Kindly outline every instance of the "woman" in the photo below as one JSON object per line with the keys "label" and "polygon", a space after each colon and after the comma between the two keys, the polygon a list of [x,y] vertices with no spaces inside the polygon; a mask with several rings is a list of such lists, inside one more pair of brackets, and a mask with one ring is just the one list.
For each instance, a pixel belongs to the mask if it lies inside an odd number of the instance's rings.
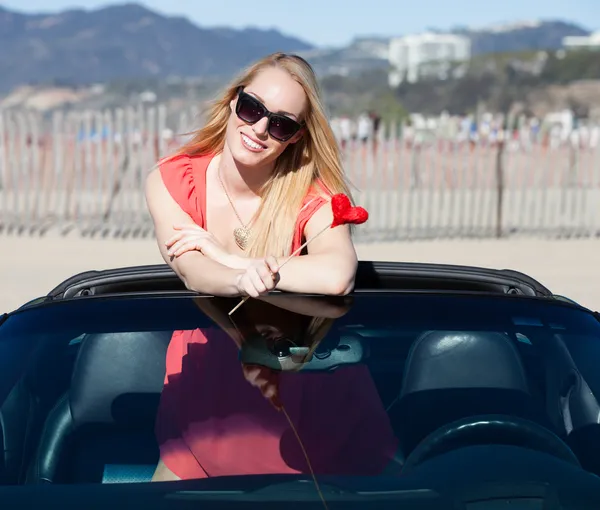
{"label": "woman", "polygon": [[[215,327],[176,332],[169,347],[165,385],[160,402],[156,430],[161,459],[152,480],[157,481],[254,474],[292,474],[373,475],[382,473],[393,461],[398,444],[366,364],[362,363],[340,367],[332,373],[302,372],[302,367],[316,352],[337,318],[345,314],[350,306],[343,298],[273,295],[249,301],[235,316],[234,324],[227,314],[234,300],[222,298],[197,298],[197,306],[215,323]],[[278,370],[270,369],[261,359],[272,358],[272,353],[294,357],[293,363],[280,360],[288,368]],[[308,348],[308,352],[297,356],[288,346]],[[250,358],[244,356],[245,346],[253,350]]]}
{"label": "woman", "polygon": [[[330,195],[341,192],[350,195],[343,173],[336,141],[323,109],[315,76],[308,63],[296,56],[277,53],[261,60],[241,74],[212,105],[205,125],[175,154],[163,160],[147,179],[146,196],[161,254],[190,290],[222,297],[235,296],[259,297],[276,288],[284,291],[345,296],[353,287],[357,261],[349,230],[346,226],[329,229],[309,244],[303,256],[296,257],[278,271],[282,259],[332,222]],[[207,341],[198,329],[194,332],[175,332],[167,354],[167,374],[177,379],[189,347]],[[172,412],[167,410],[181,395],[174,395],[176,384],[169,386],[167,379],[158,416],[158,430],[168,430]],[[170,479],[176,476],[161,460],[155,479]],[[162,458],[166,436],[158,432]],[[173,442],[183,440],[175,425],[175,429]]]}
{"label": "woman", "polygon": [[330,224],[332,220],[330,197],[336,193],[350,194],[342,169],[339,150],[323,109],[314,72],[306,61],[297,56],[277,53],[258,61],[241,74],[212,105],[205,125],[175,154],[163,160],[147,179],[146,196],[161,254],[190,290],[220,296],[261,296],[276,288],[285,291],[345,296],[353,288],[357,259],[348,226],[328,230],[310,243],[304,256],[296,257],[279,271],[280,262],[303,242]]}

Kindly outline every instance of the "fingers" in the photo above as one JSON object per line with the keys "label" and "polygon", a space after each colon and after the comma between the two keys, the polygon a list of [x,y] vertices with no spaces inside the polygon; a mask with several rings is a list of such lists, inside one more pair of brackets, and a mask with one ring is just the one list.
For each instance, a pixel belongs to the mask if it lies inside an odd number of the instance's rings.
{"label": "fingers", "polygon": [[[268,288],[264,280],[264,273],[269,273],[266,269],[262,271],[263,274],[260,274],[260,270],[252,268],[255,269],[248,272],[248,276],[252,284],[259,295],[264,293],[268,291]],[[270,274],[266,277],[271,280]]]}
{"label": "fingers", "polygon": [[273,273],[266,262],[263,264],[259,264],[253,268],[259,280],[258,282],[255,276],[252,280],[256,282],[257,290],[262,294],[270,291],[274,289],[278,280],[278,273]]}
{"label": "fingers", "polygon": [[279,374],[274,372],[270,369],[261,366],[251,365],[243,365],[242,368],[246,380],[253,386],[259,389],[264,397],[271,402],[276,409],[281,410],[281,405],[279,391]]}
{"label": "fingers", "polygon": [[275,257],[270,256],[265,259],[265,263],[268,268],[270,272],[273,283],[271,289],[274,289],[280,281],[279,265]]}
{"label": "fingers", "polygon": [[245,273],[240,277],[240,289],[248,295],[255,298],[267,293],[275,288],[279,280],[279,273],[273,273],[272,268],[277,269],[277,264],[275,259],[271,257],[270,261],[265,260],[264,263],[259,263],[246,269]]}
{"label": "fingers", "polygon": [[276,258],[272,256],[268,256],[265,260],[265,263],[267,267],[273,275],[278,273],[279,269],[279,267]]}
{"label": "fingers", "polygon": [[211,236],[206,232],[200,232],[189,229],[187,229],[178,232],[171,237],[165,242],[165,246],[169,247],[173,245],[173,244],[186,238],[208,238]]}
{"label": "fingers", "polygon": [[183,232],[174,236],[165,243],[168,249],[168,255],[172,256],[180,254],[186,251],[195,250],[200,250],[204,241],[208,238],[200,236],[196,234],[192,235]]}
{"label": "fingers", "polygon": [[165,241],[165,245],[168,247],[172,246],[174,243],[186,237],[192,236],[197,237],[199,236],[204,237],[209,237],[212,235],[197,225],[193,224],[174,224],[173,229],[179,231],[172,236],[172,237]]}
{"label": "fingers", "polygon": [[261,371],[261,367],[256,365],[248,365],[244,364],[242,367],[243,374],[246,379],[251,385],[256,386],[255,382]]}
{"label": "fingers", "polygon": [[195,228],[188,226],[175,225],[174,227],[181,227],[181,230],[175,234],[165,242],[165,245],[168,249],[168,256],[178,256],[188,251],[199,250],[206,246],[206,241],[209,241],[213,239],[212,235],[199,227]]}
{"label": "fingers", "polygon": [[175,243],[180,240],[185,235],[183,232],[179,232],[167,240],[164,243],[167,248],[169,248]]}
{"label": "fingers", "polygon": [[242,294],[255,298],[259,297],[260,293],[257,289],[250,275],[251,274],[248,269],[241,277],[238,284],[238,288]]}
{"label": "fingers", "polygon": [[202,251],[202,242],[197,239],[184,239],[175,244],[168,252],[168,256],[180,257],[183,253],[191,251]]}
{"label": "fingers", "polygon": [[275,287],[274,282],[276,274],[276,271],[272,271],[269,266],[266,262],[257,266],[257,272],[265,285],[267,289],[271,290]]}

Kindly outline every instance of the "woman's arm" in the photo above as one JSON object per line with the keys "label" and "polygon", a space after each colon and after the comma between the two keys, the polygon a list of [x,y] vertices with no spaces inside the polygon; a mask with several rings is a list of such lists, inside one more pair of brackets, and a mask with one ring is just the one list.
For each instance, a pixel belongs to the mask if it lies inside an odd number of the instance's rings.
{"label": "woman's arm", "polygon": [[188,251],[177,257],[170,257],[165,243],[175,232],[172,225],[183,223],[194,224],[192,218],[184,212],[171,196],[165,186],[158,168],[151,172],[146,181],[145,194],[149,211],[154,223],[155,233],[161,255],[165,261],[183,281],[188,289],[198,292],[221,296],[237,296],[241,294],[237,284],[242,270],[230,268],[215,261],[196,250]]}
{"label": "woman's arm", "polygon": [[[308,239],[320,234],[309,243],[307,249],[308,254],[294,257],[279,270],[279,266],[286,261],[287,257],[276,260],[272,257],[267,258],[272,271],[278,273],[277,289],[290,292],[329,295],[347,295],[353,288],[358,261],[348,226],[344,225],[331,229],[327,227],[334,221],[330,203],[321,207],[311,218],[305,228],[304,236]],[[229,254],[228,257],[219,257],[221,263],[231,268],[251,270],[264,266],[264,260],[247,258]],[[182,236],[174,247],[177,259],[186,254],[198,250],[194,245],[195,234]],[[206,252],[207,257],[212,257],[212,253]]]}
{"label": "woman's arm", "polygon": [[[358,262],[356,252],[350,234],[350,229],[346,224],[325,231],[308,244],[306,255],[294,257],[280,269],[280,279],[277,288],[283,291],[332,295],[345,295],[352,291]],[[319,208],[306,225],[304,235],[308,239],[320,232],[334,220],[330,203]],[[279,264],[286,259],[278,259]]]}
{"label": "woman's arm", "polygon": [[[319,208],[310,219],[305,228],[304,237],[310,239],[319,234],[307,247],[307,255],[294,257],[279,270],[279,266],[287,259],[283,257],[275,260],[272,256],[264,260],[247,258],[229,254],[217,256],[209,251],[204,250],[207,258],[219,260],[221,266],[236,271],[259,272],[263,283],[269,284],[269,271],[265,272],[265,260],[266,260],[271,273],[276,273],[276,289],[290,292],[329,295],[347,295],[353,288],[358,261],[348,226],[344,225],[333,228],[326,228],[334,221],[330,202]],[[172,248],[176,260],[183,260],[185,256],[190,261],[186,266],[188,273],[194,277],[195,260],[198,254],[202,255],[200,247],[196,246],[196,240],[205,237],[206,233],[195,225],[191,219],[173,215],[171,217],[175,224],[181,224],[180,234]],[[254,273],[251,278],[244,277],[244,282],[252,286],[252,282],[256,282],[256,288],[246,293],[255,297],[273,288],[273,285],[262,286]],[[216,295],[228,296],[232,294],[221,293]],[[199,289],[199,284],[191,288]],[[165,253],[164,258],[170,254]]]}

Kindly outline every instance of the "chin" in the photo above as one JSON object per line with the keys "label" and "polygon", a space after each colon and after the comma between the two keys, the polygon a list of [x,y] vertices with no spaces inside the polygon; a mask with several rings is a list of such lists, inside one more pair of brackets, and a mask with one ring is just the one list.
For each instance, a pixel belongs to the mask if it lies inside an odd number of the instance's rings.
{"label": "chin", "polygon": [[238,163],[244,166],[248,167],[259,166],[264,163],[266,159],[264,154],[251,153],[247,151],[242,147],[237,147],[231,151],[233,159]]}
{"label": "chin", "polygon": [[248,149],[238,142],[238,143],[233,144],[233,147],[230,146],[233,159],[240,164],[244,166],[259,166],[267,164],[276,159],[277,156],[271,148],[269,148],[256,152]]}

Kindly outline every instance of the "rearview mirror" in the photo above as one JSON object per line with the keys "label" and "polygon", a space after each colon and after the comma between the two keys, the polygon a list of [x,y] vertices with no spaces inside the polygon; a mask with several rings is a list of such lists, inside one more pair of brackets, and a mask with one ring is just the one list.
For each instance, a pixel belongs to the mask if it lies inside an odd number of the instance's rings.
{"label": "rearview mirror", "polygon": [[287,340],[283,340],[270,345],[264,337],[257,336],[243,343],[239,353],[239,359],[243,364],[263,366],[278,371],[332,371],[343,365],[353,365],[361,362],[367,357],[368,347],[365,339],[355,334],[341,335],[333,345],[328,341],[311,353],[311,348],[304,346],[296,346]]}

